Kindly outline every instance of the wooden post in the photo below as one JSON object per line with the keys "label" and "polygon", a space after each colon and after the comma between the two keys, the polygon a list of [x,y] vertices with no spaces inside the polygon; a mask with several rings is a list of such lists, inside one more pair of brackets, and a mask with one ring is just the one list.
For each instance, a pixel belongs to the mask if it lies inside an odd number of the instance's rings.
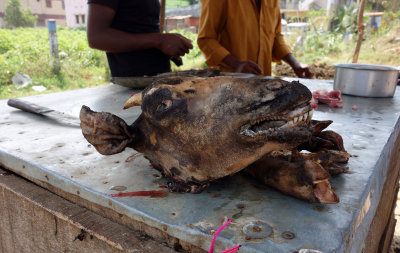
{"label": "wooden post", "polygon": [[357,63],[363,37],[364,28],[363,17],[363,13],[366,0],[361,0],[361,3],[359,8],[358,17],[358,22],[357,20],[358,26],[358,37],[356,46],[353,57],[353,63]]}
{"label": "wooden post", "polygon": [[160,32],[162,33],[164,32],[165,16],[165,12],[166,0],[161,0],[161,4],[160,17]]}
{"label": "wooden post", "polygon": [[60,70],[60,66],[58,56],[58,42],[56,28],[56,21],[54,20],[48,20],[48,26],[49,38],[50,48],[50,52],[52,56],[53,68],[53,72],[57,74]]}

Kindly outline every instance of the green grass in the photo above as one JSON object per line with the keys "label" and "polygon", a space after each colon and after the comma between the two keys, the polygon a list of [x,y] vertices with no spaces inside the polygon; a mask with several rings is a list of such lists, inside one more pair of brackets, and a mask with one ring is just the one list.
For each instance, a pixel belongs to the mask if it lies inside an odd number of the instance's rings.
{"label": "green grass", "polygon": [[[48,33],[47,29],[33,28],[22,28],[12,30],[6,29],[0,29],[0,99],[20,96],[31,95],[39,93],[32,90],[32,86],[44,85],[47,89],[47,92],[51,92],[74,89],[104,84],[109,78],[109,74],[107,61],[104,52],[91,49],[87,45],[86,32],[82,30],[75,30],[64,28],[59,28],[57,32],[59,47],[60,72],[53,70],[52,58],[49,52],[49,48]],[[12,83],[11,78],[17,71],[31,76],[32,84],[23,89],[17,89]]]}
{"label": "green grass", "polygon": [[[85,30],[74,30],[66,28],[58,28],[57,32],[59,45],[60,72],[54,71],[49,51],[49,45],[47,29],[34,28],[14,29],[0,29],[0,99],[32,95],[102,85],[107,84],[110,78],[110,74],[105,54],[101,51],[90,49],[87,43]],[[320,25],[315,25],[313,29],[307,32],[302,53],[295,49],[294,53],[299,62],[307,64],[316,63],[346,63],[351,62],[355,46],[356,36],[346,42],[343,39],[343,34],[337,33],[322,32],[323,22],[319,22],[325,17],[317,16],[310,21]],[[377,32],[367,28],[365,38],[362,44],[358,62],[363,63],[400,66],[400,20],[398,14],[386,15],[382,26]],[[193,48],[188,55],[183,56],[183,66],[177,67],[171,62],[172,71],[206,68],[205,61],[196,42],[197,34],[182,30],[172,31],[178,33],[192,40]],[[33,83],[25,88],[19,89],[11,82],[11,77],[19,71],[30,76]],[[288,44],[292,46],[296,40],[299,34],[284,37]],[[43,92],[32,91],[32,86],[44,85],[47,90]]]}
{"label": "green grass", "polygon": [[166,0],[166,8],[173,8],[177,7],[188,6],[190,4],[188,0]]}
{"label": "green grass", "polygon": [[[48,32],[46,29],[34,28],[21,28],[13,30],[5,29],[0,29],[0,99],[25,96],[82,88],[107,84],[110,77],[110,73],[106,57],[104,52],[97,50],[90,49],[87,42],[85,30],[76,30],[65,28],[58,28],[57,32],[59,47],[60,72],[53,70],[52,59],[49,50]],[[206,66],[200,50],[197,45],[196,41],[197,35],[183,30],[179,30],[174,32],[183,34],[187,38],[191,39],[194,47],[189,53],[183,57],[184,66],[176,67],[172,62],[171,65],[174,71],[180,70],[205,68]],[[32,84],[24,88],[19,89],[12,83],[11,78],[18,72],[29,75],[32,80]],[[32,90],[32,86],[38,86],[41,85],[46,87],[47,91],[41,92]]]}
{"label": "green grass", "polygon": [[[295,49],[294,53],[296,57],[300,62],[308,64],[317,62],[332,63],[351,63],[356,45],[357,34],[354,34],[345,41],[345,36],[341,33],[336,33],[328,32],[324,27],[327,20],[318,16],[310,20],[313,25],[311,29],[307,33],[304,41],[302,53],[293,46],[300,33],[298,32],[285,37],[286,42]],[[364,36],[359,55],[358,63],[362,63],[386,65],[400,66],[400,14],[392,13],[390,14],[386,13],[381,27],[376,31],[369,27],[365,27]]]}

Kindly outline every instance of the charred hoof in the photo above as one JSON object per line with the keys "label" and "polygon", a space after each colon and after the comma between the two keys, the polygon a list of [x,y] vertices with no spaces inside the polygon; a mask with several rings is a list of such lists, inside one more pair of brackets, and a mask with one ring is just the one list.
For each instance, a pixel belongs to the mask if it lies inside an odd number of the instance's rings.
{"label": "charred hoof", "polygon": [[180,192],[195,193],[199,193],[203,191],[203,189],[207,187],[209,185],[207,184],[197,184],[189,182],[190,183],[182,183],[174,181],[170,181],[168,182],[167,183],[168,189],[172,192]]}
{"label": "charred hoof", "polygon": [[321,138],[331,142],[332,143],[332,147],[331,149],[342,151],[346,151],[344,147],[343,140],[341,136],[337,133],[333,131],[327,130],[328,131],[324,131],[318,136]]}

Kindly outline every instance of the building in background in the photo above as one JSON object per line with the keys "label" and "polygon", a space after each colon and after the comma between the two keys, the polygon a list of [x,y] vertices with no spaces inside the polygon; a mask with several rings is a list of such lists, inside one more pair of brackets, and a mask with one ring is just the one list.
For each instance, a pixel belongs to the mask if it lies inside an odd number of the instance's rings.
{"label": "building in background", "polygon": [[201,5],[199,4],[196,4],[183,7],[170,8],[166,9],[165,17],[166,15],[165,24],[164,28],[166,32],[176,29],[184,29],[196,33],[198,32],[199,21]]}
{"label": "building in background", "polygon": [[87,0],[65,0],[65,6],[66,22],[68,27],[73,28],[86,27],[88,7]]}
{"label": "building in background", "polygon": [[[57,25],[66,26],[65,4],[64,1],[71,1],[69,0],[20,0],[21,5],[21,9],[30,9],[32,13],[38,17],[37,22],[37,27],[43,27],[47,26],[47,20],[52,19],[56,20]],[[4,23],[3,16],[4,18],[4,13],[8,0],[0,0],[0,27],[4,27]]]}
{"label": "building in background", "polygon": [[[47,27],[47,20],[52,19],[56,20],[56,24],[60,26],[67,26],[73,28],[86,27],[87,19],[87,12],[88,8],[87,4],[87,0],[20,0],[22,10],[26,9],[30,9],[33,15],[39,16],[38,17],[36,26],[41,27]],[[4,13],[8,0],[0,0],[0,28],[4,26]]]}

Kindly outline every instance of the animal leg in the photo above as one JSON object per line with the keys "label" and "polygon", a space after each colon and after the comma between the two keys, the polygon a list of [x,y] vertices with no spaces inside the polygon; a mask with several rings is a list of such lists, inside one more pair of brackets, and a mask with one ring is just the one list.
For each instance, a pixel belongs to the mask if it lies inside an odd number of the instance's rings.
{"label": "animal leg", "polygon": [[319,164],[310,160],[295,162],[290,162],[276,159],[272,159],[268,157],[264,157],[247,167],[245,171],[264,183],[286,194],[312,202],[325,203],[338,203],[339,199],[331,187],[329,182],[330,176],[328,172]]}

